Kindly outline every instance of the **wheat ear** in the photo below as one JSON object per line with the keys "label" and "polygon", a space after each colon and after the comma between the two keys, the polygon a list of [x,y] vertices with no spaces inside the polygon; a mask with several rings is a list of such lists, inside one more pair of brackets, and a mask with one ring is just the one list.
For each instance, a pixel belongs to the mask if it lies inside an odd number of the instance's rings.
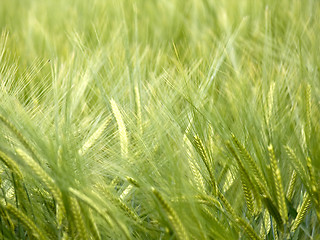
{"label": "wheat ear", "polygon": [[284,192],[282,183],[280,171],[274,152],[272,145],[271,144],[268,148],[271,166],[272,171],[275,185],[276,187],[276,194],[279,211],[283,221],[286,222],[288,221],[288,214],[286,205]]}
{"label": "wheat ear", "polygon": [[9,120],[2,115],[0,113],[0,121],[2,121],[16,136],[24,146],[25,148],[29,150],[34,157],[39,161],[40,157],[39,156],[34,148],[28,141],[20,132]]}
{"label": "wheat ear", "polygon": [[[254,203],[253,194],[250,187],[247,186],[253,186],[253,184],[252,184],[248,174],[243,164],[238,157],[234,151],[232,151],[236,160],[238,164],[240,175],[243,191],[248,209],[251,215],[254,215]],[[229,146],[230,151],[231,150],[231,146]]]}
{"label": "wheat ear", "polygon": [[267,184],[265,179],[260,169],[247,150],[235,136],[233,133],[232,136],[233,141],[237,148],[240,154],[242,159],[246,161],[248,163],[249,167],[253,173],[253,175],[255,179],[259,184],[260,185],[262,185],[264,189],[267,189]]}
{"label": "wheat ear", "polygon": [[69,188],[69,192],[72,193],[75,197],[83,202],[98,213],[112,228],[113,226],[112,222],[110,222],[110,218],[108,218],[104,212],[101,209],[92,199],[78,191],[78,190],[71,188]]}
{"label": "wheat ear", "polygon": [[131,177],[127,176],[126,179],[128,182],[138,188],[140,188],[140,186],[139,182],[135,179]]}
{"label": "wheat ear", "polygon": [[68,234],[65,232],[64,231],[61,239],[62,240],[68,240],[69,238]]}
{"label": "wheat ear", "polygon": [[263,214],[263,221],[260,228],[260,238],[265,239],[266,236],[269,232],[271,228],[270,214],[269,213],[267,209],[266,209]]}
{"label": "wheat ear", "polygon": [[235,178],[234,173],[233,175],[231,171],[229,168],[226,174],[224,183],[222,188],[223,192],[224,192],[228,191],[230,187],[231,187],[234,182]]}
{"label": "wheat ear", "polygon": [[43,182],[48,188],[50,190],[58,205],[57,208],[57,216],[58,224],[61,225],[65,214],[64,204],[63,203],[61,191],[59,189],[55,184],[54,180],[43,170],[41,166],[30,157],[26,152],[21,149],[17,148],[16,151],[17,153],[33,171]]}
{"label": "wheat ear", "polygon": [[92,213],[92,209],[88,209],[88,210],[89,226],[92,233],[93,233],[94,239],[99,240],[101,240],[101,237],[99,233],[99,230],[96,224]]}
{"label": "wheat ear", "polygon": [[291,232],[295,232],[299,225],[303,220],[306,214],[311,203],[311,199],[309,194],[305,192],[302,203],[298,210],[298,213],[295,219],[291,228]]}
{"label": "wheat ear", "polygon": [[0,158],[11,171],[16,174],[18,178],[22,179],[22,173],[20,171],[18,166],[16,162],[6,154],[0,150]]}
{"label": "wheat ear", "polygon": [[220,203],[216,198],[212,197],[209,195],[198,195],[194,197],[200,201],[198,202],[205,204],[209,206],[214,206],[219,209],[222,209],[222,207]]}
{"label": "wheat ear", "polygon": [[216,195],[217,189],[216,182],[213,174],[213,170],[211,164],[210,164],[208,156],[206,152],[203,144],[201,140],[198,136],[194,136],[194,140],[195,146],[205,165],[209,174],[211,182],[211,184],[213,188],[213,194]]}
{"label": "wheat ear", "polygon": [[84,240],[88,239],[88,237],[84,222],[79,204],[76,198],[74,197],[70,197],[69,200],[71,207],[72,214],[75,221],[75,224],[79,233],[78,235],[79,239],[84,239]]}
{"label": "wheat ear", "polygon": [[218,189],[217,193],[218,197],[221,201],[229,214],[231,214],[232,217],[239,226],[239,227],[243,228],[248,236],[252,239],[258,240],[260,239],[253,229],[245,220],[238,216],[238,215],[232,207],[228,201],[220,191]]}
{"label": "wheat ear", "polygon": [[136,110],[137,120],[137,124],[139,131],[139,132],[141,136],[143,132],[142,123],[142,117],[141,108],[141,104],[139,88],[137,85],[134,88],[135,94]]}
{"label": "wheat ear", "polygon": [[[120,142],[121,153],[122,157],[126,159],[128,155],[128,139],[127,132],[123,118],[121,113],[114,99],[111,99],[110,101],[112,110],[118,126]],[[129,185],[123,192],[121,195],[121,199],[123,199],[129,194],[132,189],[132,185]]]}
{"label": "wheat ear", "polygon": [[165,201],[161,194],[154,188],[152,188],[152,191],[153,193],[160,203],[162,207],[165,211],[177,235],[177,238],[181,240],[188,240],[189,238],[185,229],[180,219],[176,213],[167,202],[168,201]]}
{"label": "wheat ear", "polygon": [[291,201],[293,196],[294,188],[296,182],[297,176],[297,174],[295,170],[292,171],[292,172],[290,181],[288,187],[286,196],[289,201]]}
{"label": "wheat ear", "polygon": [[254,240],[260,240],[260,238],[256,233],[252,227],[243,219],[241,218],[237,218],[236,221],[245,231],[250,238]]}
{"label": "wheat ear", "polygon": [[310,181],[311,185],[310,183],[312,192],[315,197],[319,194],[317,190],[317,185],[314,169],[312,165],[312,161],[310,157],[307,157],[306,161],[309,174]]}
{"label": "wheat ear", "polygon": [[15,230],[15,227],[7,211],[3,208],[3,205],[0,201],[0,207],[1,205],[0,211],[1,219],[6,221],[7,223],[7,224],[12,232]]}
{"label": "wheat ear", "polygon": [[19,219],[30,231],[34,237],[41,240],[45,240],[46,239],[45,236],[31,219],[20,210],[16,208],[12,205],[8,203],[6,206],[2,206],[2,207]]}
{"label": "wheat ear", "polygon": [[111,120],[111,118],[109,115],[104,121],[98,128],[88,139],[83,145],[79,151],[80,156],[81,155],[84,155],[94,144],[101,136],[105,128],[107,127]]}
{"label": "wheat ear", "polygon": [[128,140],[126,128],[123,120],[122,115],[114,99],[111,99],[110,101],[112,110],[118,126],[120,142],[121,152],[122,157],[126,158],[128,153]]}
{"label": "wheat ear", "polygon": [[[210,210],[212,210],[206,206],[202,207],[204,208],[201,208],[202,211],[211,218],[212,218],[214,222],[216,222],[219,227],[219,229],[225,229],[225,224],[224,226]],[[218,233],[220,237],[219,239],[224,239],[222,238],[226,236],[223,236],[219,233]]]}
{"label": "wheat ear", "polygon": [[273,228],[274,240],[279,240],[278,231],[278,229],[277,222],[272,222],[273,227],[271,228]]}
{"label": "wheat ear", "polygon": [[[98,213],[111,227],[114,227],[113,223],[110,220],[110,219],[115,223],[117,224],[119,228],[123,231],[124,234],[127,239],[131,239],[130,234],[127,228],[120,222],[117,219],[112,213],[109,209],[103,209],[104,211],[101,210],[101,206],[100,208],[93,200],[75,189],[71,188],[68,188],[69,192],[73,194],[76,198],[83,202]],[[99,198],[96,194],[92,193],[93,194],[98,198]]]}
{"label": "wheat ear", "polygon": [[274,96],[275,82],[272,82],[270,86],[270,87],[267,98],[267,104],[268,102],[267,106],[268,106],[266,117],[266,121],[267,125],[271,130],[272,132],[272,127],[270,123],[271,116],[272,116],[274,101]]}
{"label": "wheat ear", "polygon": [[305,167],[303,166],[301,162],[297,157],[294,151],[288,146],[285,147],[286,152],[290,159],[293,165],[295,170],[299,175],[302,180],[306,183],[307,179]]}
{"label": "wheat ear", "polygon": [[[103,187],[103,192],[105,193],[107,198],[113,203],[117,206],[124,211],[124,213],[135,221],[139,223],[141,223],[141,221],[140,219],[135,212],[132,211],[122,200],[121,196],[118,198],[116,197],[106,189],[104,188]],[[132,188],[132,185],[128,185],[131,186]]]}
{"label": "wheat ear", "polygon": [[200,169],[198,164],[195,161],[193,157],[193,150],[192,145],[186,134],[188,129],[187,128],[186,132],[183,137],[184,142],[186,145],[186,152],[188,156],[188,160],[189,166],[193,175],[194,180],[198,190],[201,192],[205,192],[205,187],[204,183],[203,178],[199,170]]}
{"label": "wheat ear", "polygon": [[245,172],[242,170],[241,172],[240,170],[242,186],[246,202],[249,213],[253,216],[255,215],[254,202],[253,194],[251,190],[250,189],[251,182],[248,181],[248,176],[245,176]]}
{"label": "wheat ear", "polygon": [[[244,194],[249,212],[253,215],[255,215],[261,212],[261,201],[258,195],[256,188],[252,182],[246,169],[242,162],[229,142],[226,143],[226,144],[229,150],[232,154],[237,162],[237,163],[239,167],[241,181]],[[256,196],[257,208],[255,211],[254,204],[254,196]],[[262,187],[262,183],[260,183],[261,185]],[[247,186],[252,186],[250,187]]]}
{"label": "wheat ear", "polygon": [[124,200],[129,193],[130,193],[133,188],[133,185],[129,184],[124,190],[121,194],[120,197],[121,200]]}

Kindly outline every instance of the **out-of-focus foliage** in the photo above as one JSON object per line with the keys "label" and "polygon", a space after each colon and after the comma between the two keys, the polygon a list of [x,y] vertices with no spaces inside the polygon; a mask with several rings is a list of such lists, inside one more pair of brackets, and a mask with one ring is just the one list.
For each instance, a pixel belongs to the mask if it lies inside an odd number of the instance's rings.
{"label": "out-of-focus foliage", "polygon": [[320,147],[320,47],[320,2],[315,0],[302,1],[206,0],[113,1],[49,0],[2,0],[0,4],[0,26],[2,34],[0,42],[0,235],[2,239],[279,239],[318,239],[320,235]]}

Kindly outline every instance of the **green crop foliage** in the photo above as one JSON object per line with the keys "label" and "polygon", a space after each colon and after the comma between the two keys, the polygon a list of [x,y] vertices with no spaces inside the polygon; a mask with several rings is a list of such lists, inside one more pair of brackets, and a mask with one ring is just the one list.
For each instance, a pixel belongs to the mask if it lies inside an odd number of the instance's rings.
{"label": "green crop foliage", "polygon": [[0,239],[99,239],[293,239],[320,239],[320,18],[320,2],[316,0],[225,0],[160,0],[156,1],[132,0],[67,0],[1,0],[0,8]]}

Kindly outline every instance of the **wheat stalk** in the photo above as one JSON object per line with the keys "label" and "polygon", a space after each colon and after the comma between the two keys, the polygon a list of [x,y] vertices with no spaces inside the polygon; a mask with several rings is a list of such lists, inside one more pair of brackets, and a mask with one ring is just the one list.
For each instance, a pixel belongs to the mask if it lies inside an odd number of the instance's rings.
{"label": "wheat stalk", "polygon": [[310,84],[307,84],[306,95],[306,136],[308,141],[308,143],[311,137],[311,88]]}

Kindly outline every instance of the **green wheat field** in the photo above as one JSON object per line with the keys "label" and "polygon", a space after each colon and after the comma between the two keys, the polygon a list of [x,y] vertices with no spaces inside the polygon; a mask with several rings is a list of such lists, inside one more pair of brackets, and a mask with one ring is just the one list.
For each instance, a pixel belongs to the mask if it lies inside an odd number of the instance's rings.
{"label": "green wheat field", "polygon": [[320,239],[320,1],[316,0],[86,0],[0,0],[0,239],[49,240],[83,239],[208,240],[277,239],[281,240]]}

